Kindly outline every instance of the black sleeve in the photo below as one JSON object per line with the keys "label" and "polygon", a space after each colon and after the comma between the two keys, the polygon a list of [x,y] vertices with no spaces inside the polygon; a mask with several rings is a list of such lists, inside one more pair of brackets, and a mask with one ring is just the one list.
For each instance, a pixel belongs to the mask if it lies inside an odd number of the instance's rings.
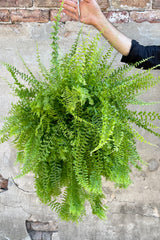
{"label": "black sleeve", "polygon": [[136,66],[137,68],[141,68],[145,69],[152,68],[152,67],[157,66],[156,68],[156,69],[160,69],[160,66],[159,66],[156,65],[160,64],[160,46],[146,46],[140,45],[137,41],[133,40],[132,39],[132,43],[130,51],[128,55],[129,56],[122,56],[122,57],[121,61],[130,64],[135,64],[135,63],[147,58],[151,57],[151,58],[144,62]]}

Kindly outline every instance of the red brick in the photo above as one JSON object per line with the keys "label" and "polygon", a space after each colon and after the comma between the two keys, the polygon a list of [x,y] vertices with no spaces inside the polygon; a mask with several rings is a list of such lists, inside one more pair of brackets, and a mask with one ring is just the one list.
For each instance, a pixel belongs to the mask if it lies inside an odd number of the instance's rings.
{"label": "red brick", "polygon": [[14,22],[48,22],[49,20],[49,11],[47,10],[30,10],[21,9],[17,10],[12,10],[11,13],[11,21]]}
{"label": "red brick", "polygon": [[151,23],[160,23],[160,11],[146,11],[144,12],[133,12],[130,14],[131,20],[132,20],[139,23],[146,21],[147,21]]}
{"label": "red brick", "polygon": [[[61,13],[61,19],[60,20],[61,22],[72,21],[72,17],[71,19],[70,17],[63,13]],[[58,10],[54,9],[55,10],[51,10],[50,13],[50,21],[55,21],[55,18],[58,12]]]}
{"label": "red brick", "polygon": [[[37,7],[59,7],[59,0],[35,0],[34,6]],[[107,10],[107,9],[109,6],[109,1],[107,0],[98,0],[98,2],[102,10]]]}
{"label": "red brick", "polygon": [[109,6],[109,0],[97,0],[98,3],[103,11],[107,10],[107,9]]}
{"label": "red brick", "polygon": [[26,1],[22,0],[0,0],[0,7],[32,7],[32,0],[24,0]]}
{"label": "red brick", "polygon": [[160,0],[153,0],[152,3],[152,7],[155,8],[159,8],[160,10]]}
{"label": "red brick", "polygon": [[129,13],[126,11],[112,11],[110,12],[104,13],[104,14],[108,19],[111,23],[125,23],[129,22],[129,17],[130,19]]}
{"label": "red brick", "polygon": [[59,7],[59,0],[35,0],[34,6],[37,7]]}
{"label": "red brick", "polygon": [[10,20],[10,15],[9,10],[0,10],[0,22],[9,22]]}
{"label": "red brick", "polygon": [[27,223],[29,230],[38,231],[47,232],[45,231],[50,232],[48,231],[53,232],[57,232],[58,230],[58,224],[57,222],[53,220],[53,221],[46,222],[34,221],[27,221]]}
{"label": "red brick", "polygon": [[0,177],[0,189],[2,189],[7,190],[8,188],[8,179],[4,179],[1,174]]}
{"label": "red brick", "polygon": [[119,9],[134,8],[148,8],[149,4],[150,4],[150,0],[112,0],[112,7]]}

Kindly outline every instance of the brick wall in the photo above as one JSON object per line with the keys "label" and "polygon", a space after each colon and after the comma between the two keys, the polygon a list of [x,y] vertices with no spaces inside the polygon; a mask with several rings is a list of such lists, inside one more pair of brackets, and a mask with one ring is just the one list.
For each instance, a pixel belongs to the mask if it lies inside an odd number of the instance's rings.
{"label": "brick wall", "polygon": [[[2,24],[6,23],[10,24],[22,22],[34,22],[45,23],[53,20],[57,12],[59,5],[59,0],[0,0],[0,23]],[[102,10],[106,16],[110,21],[114,23],[129,22],[135,21],[136,22],[142,22],[147,21],[152,23],[156,23],[160,22],[160,0],[102,0],[98,0]],[[63,22],[70,20],[66,15],[62,15],[61,20]]]}
{"label": "brick wall", "polygon": [[56,221],[50,222],[52,221],[48,222],[30,221],[26,221],[26,228],[29,235],[32,240],[51,240],[51,239],[55,240],[59,240],[58,229],[58,223]]}

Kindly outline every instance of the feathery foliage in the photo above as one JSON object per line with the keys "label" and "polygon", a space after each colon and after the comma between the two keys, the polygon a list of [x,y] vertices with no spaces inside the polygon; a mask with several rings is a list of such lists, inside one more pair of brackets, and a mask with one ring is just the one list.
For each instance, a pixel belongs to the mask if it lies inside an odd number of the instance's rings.
{"label": "feathery foliage", "polygon": [[[62,219],[68,221],[78,221],[85,213],[85,202],[88,201],[91,206],[93,214],[96,214],[99,218],[104,219],[106,207],[103,203],[104,195],[102,189],[102,175],[108,181],[114,182],[117,186],[125,188],[131,183],[130,174],[132,165],[139,168],[141,160],[136,149],[136,138],[145,143],[145,141],[138,131],[134,129],[133,124],[159,137],[160,135],[152,122],[156,119],[160,119],[160,114],[153,112],[133,111],[129,110],[128,105],[133,104],[147,104],[137,99],[139,93],[157,84],[159,80],[155,79],[149,71],[138,72],[132,72],[133,67],[126,65],[114,69],[112,66],[112,47],[103,55],[103,49],[98,49],[99,34],[91,41],[87,38],[80,43],[81,31],[78,35],[70,51],[62,57],[59,56],[58,35],[60,11],[53,27],[52,40],[52,52],[50,64],[50,68],[46,69],[41,62],[39,53],[37,48],[37,61],[39,65],[41,80],[37,79],[31,71],[23,61],[28,73],[23,73],[10,64],[3,63],[14,79],[14,83],[10,87],[19,100],[12,107],[1,131],[1,143],[11,138],[17,150],[17,160],[21,165],[21,177],[31,171],[35,174],[35,186],[38,196],[43,203],[50,205],[53,210],[54,208]],[[21,79],[28,84],[22,84]]]}

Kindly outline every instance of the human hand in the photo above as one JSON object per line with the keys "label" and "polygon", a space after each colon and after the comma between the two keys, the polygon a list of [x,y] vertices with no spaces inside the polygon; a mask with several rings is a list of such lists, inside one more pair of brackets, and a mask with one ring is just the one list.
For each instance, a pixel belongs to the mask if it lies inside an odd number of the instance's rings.
{"label": "human hand", "polygon": [[[96,0],[81,0],[80,3],[80,17],[79,19],[78,8],[78,4],[76,0],[63,0],[63,11],[65,13],[72,18],[76,20],[79,20],[84,23],[87,24],[91,25],[96,26],[97,21],[103,16],[103,15],[99,6]],[[62,0],[60,0],[60,4],[62,1]]]}

